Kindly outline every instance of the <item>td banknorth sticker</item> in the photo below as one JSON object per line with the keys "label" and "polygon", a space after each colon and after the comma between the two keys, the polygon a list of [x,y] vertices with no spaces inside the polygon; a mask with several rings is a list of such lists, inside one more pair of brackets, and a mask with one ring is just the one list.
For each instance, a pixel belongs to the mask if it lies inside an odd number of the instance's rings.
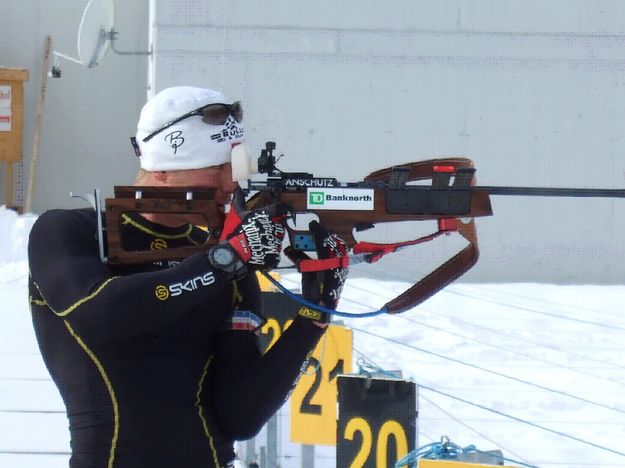
{"label": "td banknorth sticker", "polygon": [[374,189],[343,188],[307,188],[307,208],[320,210],[374,210]]}

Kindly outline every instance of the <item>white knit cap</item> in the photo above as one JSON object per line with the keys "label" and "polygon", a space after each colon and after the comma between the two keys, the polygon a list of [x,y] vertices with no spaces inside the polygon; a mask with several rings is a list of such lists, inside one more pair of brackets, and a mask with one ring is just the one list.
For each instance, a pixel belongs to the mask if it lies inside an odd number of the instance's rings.
{"label": "white knit cap", "polygon": [[188,170],[220,165],[230,161],[232,147],[243,141],[244,130],[241,123],[237,122],[231,114],[224,125],[214,125],[203,123],[201,115],[186,118],[159,133],[146,142],[142,140],[169,122],[191,111],[209,104],[232,104],[232,101],[219,92],[207,89],[185,86],[164,89],[146,103],[141,112],[136,135],[136,139],[140,150],[140,167],[147,171]]}

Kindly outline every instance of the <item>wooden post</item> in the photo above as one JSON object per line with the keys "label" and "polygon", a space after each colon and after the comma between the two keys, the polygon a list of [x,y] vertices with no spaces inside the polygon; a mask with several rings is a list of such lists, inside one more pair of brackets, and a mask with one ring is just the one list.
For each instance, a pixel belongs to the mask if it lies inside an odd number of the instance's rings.
{"label": "wooden post", "polygon": [[25,69],[10,68],[0,67],[0,162],[7,163],[6,180],[6,205],[10,207],[14,204],[13,195],[13,163],[22,161],[23,157],[23,83],[29,79],[29,72]]}
{"label": "wooden post", "polygon": [[36,114],[35,130],[33,139],[32,150],[30,157],[30,164],[28,186],[25,203],[25,212],[32,212],[32,203],[36,173],[36,169],[39,156],[39,148],[43,111],[48,75],[50,55],[52,48],[52,41],[51,36],[47,36],[44,46],[44,61],[42,71],[42,75],[38,97],[37,101]]}

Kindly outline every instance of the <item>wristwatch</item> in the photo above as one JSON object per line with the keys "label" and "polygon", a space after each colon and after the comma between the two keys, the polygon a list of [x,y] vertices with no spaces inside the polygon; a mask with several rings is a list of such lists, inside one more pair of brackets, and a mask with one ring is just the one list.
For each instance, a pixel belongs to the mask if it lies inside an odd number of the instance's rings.
{"label": "wristwatch", "polygon": [[245,266],[243,262],[230,245],[226,242],[220,242],[220,243],[210,248],[208,252],[208,258],[210,265],[228,274],[231,274],[238,277],[246,272]]}

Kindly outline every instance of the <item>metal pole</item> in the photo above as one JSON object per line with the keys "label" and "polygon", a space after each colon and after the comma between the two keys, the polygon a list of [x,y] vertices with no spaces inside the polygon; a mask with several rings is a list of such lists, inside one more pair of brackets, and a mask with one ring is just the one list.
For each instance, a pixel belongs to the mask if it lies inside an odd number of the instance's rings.
{"label": "metal pole", "polygon": [[29,178],[24,211],[26,213],[32,212],[32,204],[38,160],[39,160],[40,138],[41,130],[43,123],[43,114],[47,83],[50,55],[52,44],[51,36],[47,36],[44,48],[44,62],[42,70],[42,77],[37,100],[35,122],[35,131],[33,139],[30,162]]}
{"label": "metal pole", "polygon": [[277,412],[268,422],[266,427],[267,429],[267,468],[278,468],[277,459],[277,448],[278,416]]}
{"label": "metal pole", "polygon": [[245,460],[246,466],[256,460],[255,447],[255,438],[253,438],[246,441],[246,453]]}
{"label": "metal pole", "polygon": [[417,414],[415,425],[416,425],[415,432],[415,451],[419,446],[420,448],[419,441],[419,423],[420,407],[419,402],[420,392],[420,388],[419,384],[417,384],[415,389],[416,393],[415,397],[416,399],[416,416]]}
{"label": "metal pole", "polygon": [[302,468],[314,468],[314,463],[315,449],[314,445],[302,445],[301,448],[302,464]]}

